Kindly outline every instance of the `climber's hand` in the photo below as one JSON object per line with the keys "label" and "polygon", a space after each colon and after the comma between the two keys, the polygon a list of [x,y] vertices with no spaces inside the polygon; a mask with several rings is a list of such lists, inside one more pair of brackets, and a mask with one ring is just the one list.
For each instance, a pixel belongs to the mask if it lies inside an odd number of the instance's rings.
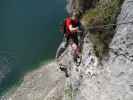
{"label": "climber's hand", "polygon": [[76,31],[79,33],[82,33],[82,31],[80,30]]}

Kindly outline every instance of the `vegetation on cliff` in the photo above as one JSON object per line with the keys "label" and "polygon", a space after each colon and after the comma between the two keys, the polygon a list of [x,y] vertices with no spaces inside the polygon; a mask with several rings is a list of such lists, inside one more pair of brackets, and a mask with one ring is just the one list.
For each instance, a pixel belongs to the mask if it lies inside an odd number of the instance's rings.
{"label": "vegetation on cliff", "polygon": [[97,56],[97,57],[101,58],[106,54],[108,53],[108,46],[113,36],[113,35],[115,28],[114,26],[103,27],[103,25],[114,24],[115,24],[117,16],[119,13],[123,0],[97,0],[96,5],[95,3],[95,7],[93,3],[93,7],[89,8],[91,9],[86,10],[84,14],[82,15],[81,19],[83,23],[83,24],[85,27],[87,29],[91,27],[91,29],[89,29],[91,34],[90,33],[90,38],[92,41],[94,45],[95,52]]}

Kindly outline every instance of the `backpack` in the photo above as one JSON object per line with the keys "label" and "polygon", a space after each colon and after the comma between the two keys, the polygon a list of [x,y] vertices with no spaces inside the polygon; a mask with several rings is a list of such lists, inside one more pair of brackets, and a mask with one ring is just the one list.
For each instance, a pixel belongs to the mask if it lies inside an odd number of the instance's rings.
{"label": "backpack", "polygon": [[60,32],[64,34],[66,33],[66,20],[62,20],[64,21],[60,24]]}

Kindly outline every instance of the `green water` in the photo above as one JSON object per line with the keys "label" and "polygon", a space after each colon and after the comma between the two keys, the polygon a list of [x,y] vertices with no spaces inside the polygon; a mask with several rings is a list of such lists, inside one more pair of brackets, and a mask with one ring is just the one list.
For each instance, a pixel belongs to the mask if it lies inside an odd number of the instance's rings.
{"label": "green water", "polygon": [[49,59],[53,59],[55,55],[56,50],[60,42],[62,37],[61,33],[59,33],[58,28],[59,30],[59,25],[60,21],[64,19],[66,13],[65,10],[65,0],[0,0],[0,72],[2,72],[3,76],[4,77],[0,77],[0,94],[4,91],[10,87],[20,79],[20,77],[24,75],[24,73],[37,67],[37,66],[41,61],[45,61]]}

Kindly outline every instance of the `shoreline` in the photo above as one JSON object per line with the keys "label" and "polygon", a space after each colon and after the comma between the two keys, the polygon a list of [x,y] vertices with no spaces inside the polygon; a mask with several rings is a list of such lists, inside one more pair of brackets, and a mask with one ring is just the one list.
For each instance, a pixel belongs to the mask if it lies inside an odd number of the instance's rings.
{"label": "shoreline", "polygon": [[65,74],[58,69],[58,66],[55,60],[53,60],[47,63],[42,64],[39,68],[28,73],[23,77],[23,81],[20,86],[16,87],[13,88],[4,95],[4,99],[9,100],[44,100],[48,98],[58,98],[58,99],[55,100],[60,100],[59,98],[60,98],[63,97],[64,93],[65,80],[66,80]]}
{"label": "shoreline", "polygon": [[54,59],[50,59],[48,60],[47,60],[43,61],[45,60],[38,62],[40,63],[34,64],[30,67],[33,69],[26,71],[28,72],[23,73],[25,74],[17,80],[16,79],[16,83],[15,83],[8,88],[4,91],[1,93],[0,98],[1,100],[1,97],[6,96],[8,96],[14,93],[17,89],[18,88],[19,88],[24,81],[25,77],[31,74],[32,73],[36,72],[38,70],[42,69],[43,67],[48,65],[55,61]]}

